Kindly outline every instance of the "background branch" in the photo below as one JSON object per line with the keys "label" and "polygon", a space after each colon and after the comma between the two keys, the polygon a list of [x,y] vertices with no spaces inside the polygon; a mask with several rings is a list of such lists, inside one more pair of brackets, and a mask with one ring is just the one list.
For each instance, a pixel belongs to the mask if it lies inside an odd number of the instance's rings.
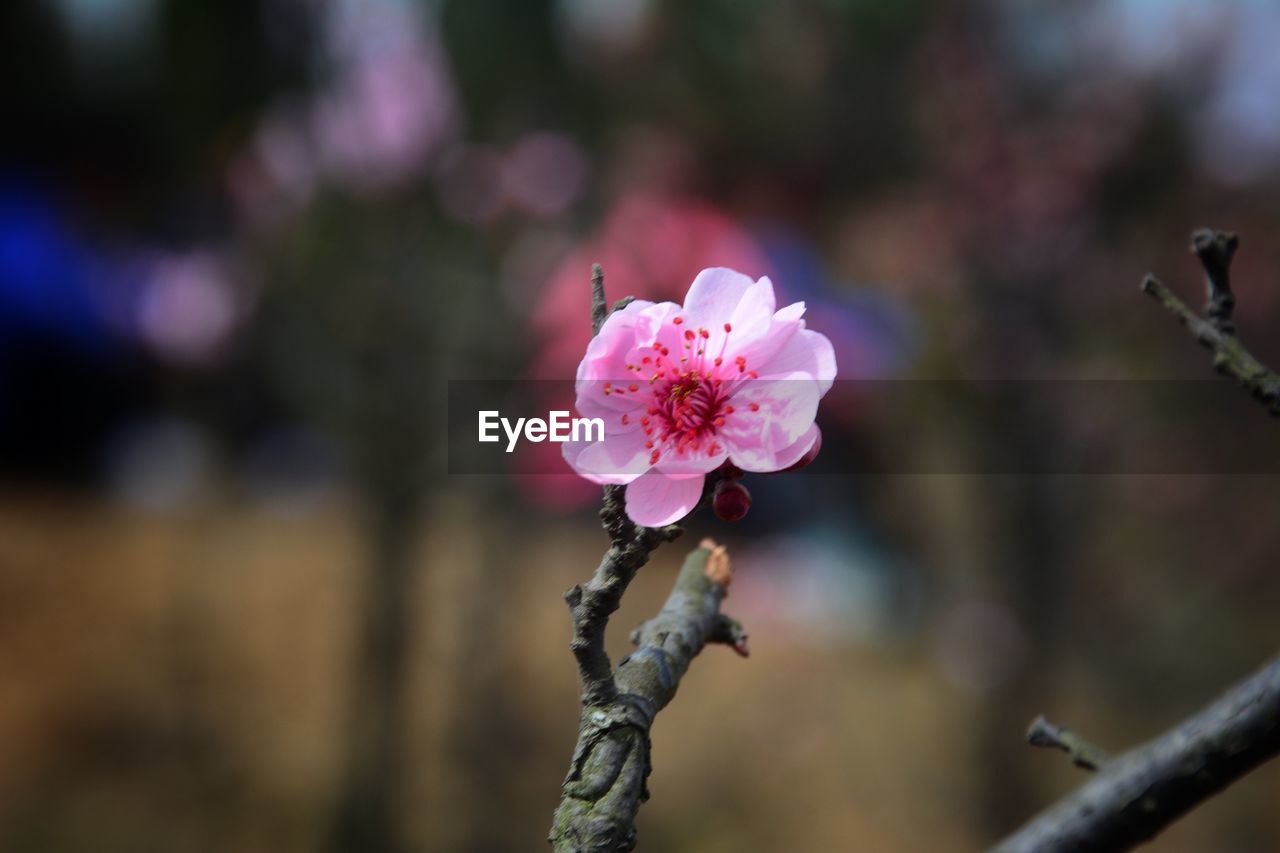
{"label": "background branch", "polygon": [[1213,704],[1147,744],[1106,762],[1091,781],[1040,815],[995,848],[1002,853],[1018,853],[1022,851],[1123,850],[1150,839],[1183,814],[1280,752],[1280,657],[1220,697]]}
{"label": "background branch", "polygon": [[[1073,734],[1038,717],[1027,734],[1032,744],[1055,746],[1068,750],[1079,765],[1081,756],[1100,766],[1100,773],[1091,781],[1039,815],[995,848],[999,851],[1088,850],[1125,849],[1150,839],[1186,812],[1280,752],[1280,661],[1278,657],[1250,678],[1231,689],[1206,708],[1149,743],[1115,758],[1092,761],[1096,756],[1081,752],[1081,746],[1096,749]],[[1198,316],[1152,274],[1145,277],[1141,286],[1187,326],[1194,338],[1214,352],[1214,368],[1236,379],[1274,414],[1280,414],[1280,377],[1251,355],[1235,335],[1229,271],[1239,240],[1234,233],[1200,229],[1192,234],[1192,249],[1206,272],[1206,318]]]}
{"label": "background branch", "polygon": [[1239,242],[1235,233],[1200,229],[1192,234],[1192,249],[1206,271],[1206,319],[1199,316],[1152,274],[1148,274],[1141,283],[1141,289],[1152,296],[1184,324],[1195,339],[1214,353],[1213,366],[1220,372],[1233,377],[1274,415],[1280,415],[1280,377],[1249,353],[1236,335],[1232,316],[1234,300],[1229,281],[1229,267]]}

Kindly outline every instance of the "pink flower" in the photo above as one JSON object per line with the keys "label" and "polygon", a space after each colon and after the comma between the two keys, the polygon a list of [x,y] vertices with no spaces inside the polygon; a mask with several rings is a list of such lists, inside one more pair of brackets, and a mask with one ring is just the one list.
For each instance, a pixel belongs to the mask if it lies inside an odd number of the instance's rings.
{"label": "pink flower", "polygon": [[[583,322],[584,295],[591,262],[601,261],[609,282],[625,282],[632,293],[643,293],[656,300],[681,298],[685,282],[692,280],[708,262],[762,275],[770,272],[764,252],[749,233],[725,210],[699,198],[646,191],[629,191],[617,200],[596,230],[555,265],[539,294],[529,328],[536,348],[525,377],[541,388],[558,387],[577,365],[590,339],[589,325]],[[599,492],[590,482],[567,475],[549,475],[542,473],[562,464],[559,445],[546,442],[530,445],[511,460],[524,471],[514,479],[540,509],[571,510],[599,502]],[[514,280],[535,279],[546,275],[546,270],[517,270]],[[546,410],[567,408],[557,397],[546,399]]]}
{"label": "pink flower", "polygon": [[819,400],[830,388],[837,372],[832,346],[825,336],[805,328],[803,302],[775,310],[774,288],[767,276],[756,281],[731,269],[703,269],[691,286],[683,304],[636,301],[609,317],[578,366],[576,387],[578,415],[603,419],[605,436],[601,441],[570,441],[562,445],[565,458],[579,475],[596,483],[627,484],[626,510],[634,522],[651,527],[673,523],[688,514],[700,499],[706,475],[727,462],[747,472],[772,472],[790,467],[812,447],[820,434],[814,421]]}

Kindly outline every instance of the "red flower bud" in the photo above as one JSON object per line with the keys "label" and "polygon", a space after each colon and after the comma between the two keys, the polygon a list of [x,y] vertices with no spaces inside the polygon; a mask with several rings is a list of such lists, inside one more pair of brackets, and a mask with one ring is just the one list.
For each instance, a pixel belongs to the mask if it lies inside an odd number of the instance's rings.
{"label": "red flower bud", "polygon": [[713,510],[720,519],[727,521],[737,521],[746,516],[751,504],[751,496],[746,487],[739,480],[726,478],[721,480],[716,486],[713,496]]}

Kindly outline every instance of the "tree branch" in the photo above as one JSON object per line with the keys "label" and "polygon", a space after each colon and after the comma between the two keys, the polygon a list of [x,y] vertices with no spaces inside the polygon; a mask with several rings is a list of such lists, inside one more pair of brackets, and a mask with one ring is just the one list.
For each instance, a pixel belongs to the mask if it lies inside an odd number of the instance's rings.
{"label": "tree branch", "polygon": [[1280,752],[1280,658],[1275,659],[1262,669],[1224,694],[1214,703],[1147,744],[1106,762],[1091,781],[1041,814],[995,848],[1000,853],[1020,853],[1024,851],[1123,850],[1150,839],[1183,814]]}
{"label": "tree branch", "polygon": [[[1046,810],[994,849],[1003,853],[1019,851],[1123,850],[1150,839],[1183,814],[1280,752],[1280,658],[1276,658],[1254,675],[1227,691],[1208,707],[1147,744],[1113,759],[1080,751],[1097,749],[1069,731],[1051,725],[1042,717],[1034,721],[1027,737],[1035,745],[1050,745],[1066,749],[1080,765],[1082,756],[1101,768],[1094,779]],[[1234,378],[1274,414],[1280,414],[1280,377],[1251,355],[1235,335],[1229,269],[1239,241],[1234,233],[1200,229],[1192,234],[1192,249],[1206,272],[1206,318],[1200,317],[1150,273],[1142,281],[1142,290],[1156,298],[1185,325],[1196,340],[1214,352],[1214,368]]]}
{"label": "tree branch", "polygon": [[1151,273],[1141,282],[1141,289],[1152,296],[1184,324],[1195,339],[1214,353],[1213,365],[1219,372],[1233,377],[1274,415],[1280,415],[1280,377],[1249,353],[1236,335],[1232,316],[1234,300],[1229,281],[1229,267],[1238,244],[1238,237],[1233,233],[1199,229],[1192,236],[1192,251],[1197,255],[1206,273],[1206,318],[1201,318]]}
{"label": "tree branch", "polygon": [[586,584],[576,585],[565,593],[565,599],[570,608],[573,627],[573,637],[570,647],[577,660],[583,689],[582,700],[584,705],[606,704],[617,696],[617,688],[605,647],[605,631],[609,618],[617,609],[623,595],[639,568],[647,562],[651,553],[662,541],[672,541],[683,532],[677,525],[659,529],[638,527],[625,515],[623,486],[606,486],[601,518],[612,542],[593,576]]}
{"label": "tree branch", "polygon": [[[646,781],[651,769],[649,732],[655,715],[669,703],[689,665],[708,643],[725,642],[745,658],[748,638],[739,623],[719,611],[733,575],[725,548],[708,539],[688,555],[671,592],[658,614],[635,630],[630,639],[638,647],[613,670],[605,646],[605,630],[632,579],[660,543],[675,540],[683,531],[678,525],[652,529],[635,525],[625,514],[624,486],[605,486],[601,518],[611,543],[592,578],[565,593],[573,624],[571,648],[577,661],[582,689],[578,739],[548,840],[558,853],[631,850],[636,842],[635,819],[640,803],[648,798]],[[592,328],[597,334],[608,315],[602,270],[595,264],[592,277]],[[628,298],[616,302],[612,310],[619,310],[632,300]]]}
{"label": "tree branch", "polygon": [[604,701],[588,701],[585,685],[578,740],[549,838],[555,851],[577,852],[631,850],[636,842],[635,819],[640,804],[648,798],[646,781],[651,769],[649,732],[654,718],[670,701],[692,661],[710,642],[725,642],[746,655],[745,636],[738,625],[720,613],[720,605],[727,594],[731,575],[725,548],[705,539],[701,546],[689,554],[662,609],[631,635],[638,648],[620,662],[613,680],[616,686],[613,695]]}

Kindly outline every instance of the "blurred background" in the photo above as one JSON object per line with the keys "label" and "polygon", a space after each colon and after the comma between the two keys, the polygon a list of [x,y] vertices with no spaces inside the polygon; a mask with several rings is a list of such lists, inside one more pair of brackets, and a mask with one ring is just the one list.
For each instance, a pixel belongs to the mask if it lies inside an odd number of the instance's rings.
{"label": "blurred background", "polygon": [[[566,477],[448,476],[443,411],[450,379],[570,379],[587,339],[589,263],[602,262],[612,296],[679,299],[699,268],[719,264],[770,277],[835,342],[843,379],[1208,380],[1203,406],[1166,406],[1139,394],[1148,417],[1180,426],[1157,446],[1171,459],[1198,459],[1202,418],[1266,419],[1136,285],[1149,269],[1197,304],[1200,276],[1186,249],[1190,228],[1207,224],[1243,234],[1236,270],[1240,335],[1265,362],[1280,363],[1280,78],[1280,8],[1267,2],[934,0],[452,0],[8,0],[0,33],[7,86],[0,149],[0,849],[7,851],[539,851],[576,736],[577,685],[561,591],[590,575],[606,542],[594,515],[598,489]],[[1117,461],[1151,446],[1106,412],[1029,392],[1012,395],[999,431],[937,391],[828,404],[818,422],[845,437],[841,472],[754,480],[749,524],[698,517],[641,572],[613,625],[611,651],[663,600],[686,547],[708,533],[729,544],[738,572],[728,607],[752,632],[752,658],[708,648],[655,726],[653,798],[640,812],[640,849],[655,851],[978,850],[1084,779],[1062,756],[1026,748],[1024,728],[1041,711],[1116,750],[1156,734],[1250,670],[1276,649],[1278,478],[1241,474],[1030,475],[1076,436],[1105,433]],[[1280,849],[1280,767],[1266,767],[1196,811],[1157,842],[1163,851]]]}

